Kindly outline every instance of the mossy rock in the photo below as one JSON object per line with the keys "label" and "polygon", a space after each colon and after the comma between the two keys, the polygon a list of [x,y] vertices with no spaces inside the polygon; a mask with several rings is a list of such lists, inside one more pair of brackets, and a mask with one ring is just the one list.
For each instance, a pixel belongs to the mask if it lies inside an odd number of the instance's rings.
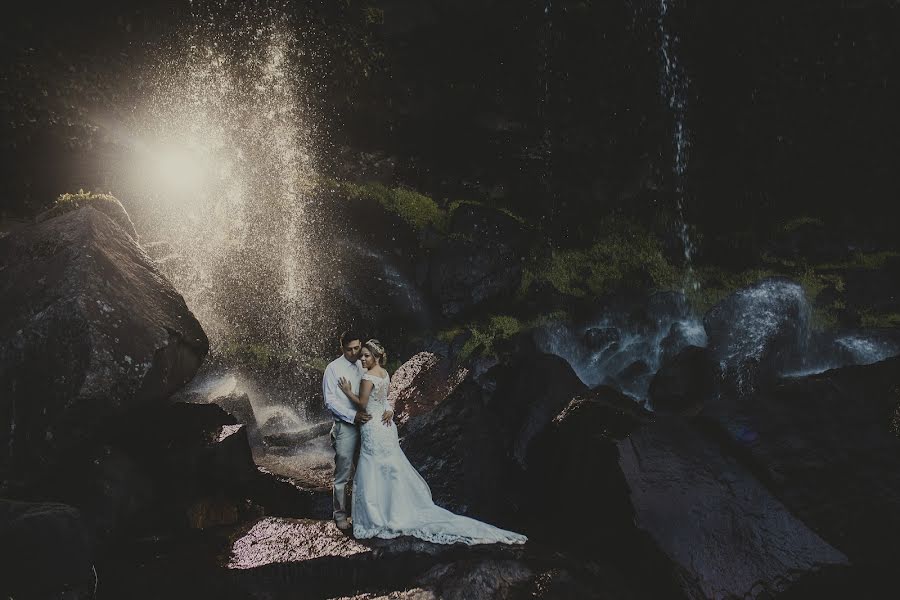
{"label": "mossy rock", "polygon": [[90,207],[106,214],[126,232],[134,240],[138,239],[136,229],[127,212],[119,201],[110,194],[87,192],[80,190],[76,193],[62,193],[51,208],[39,214],[36,218],[36,222],[41,222],[67,213],[83,207]]}
{"label": "mossy rock", "polygon": [[546,258],[527,265],[519,294],[526,294],[532,283],[544,281],[549,283],[560,293],[577,298],[588,298],[602,296],[631,285],[641,285],[656,289],[673,289],[679,285],[683,275],[678,268],[667,261],[658,238],[635,223],[626,220],[610,219],[602,225],[594,244],[587,248],[555,250]]}
{"label": "mossy rock", "polygon": [[418,232],[428,227],[441,232],[445,231],[447,226],[447,213],[432,199],[411,189],[401,187],[391,188],[379,183],[369,183],[361,185],[347,182],[338,182],[340,189],[350,197],[358,199],[367,198],[376,200],[387,211],[397,215],[414,230]]}

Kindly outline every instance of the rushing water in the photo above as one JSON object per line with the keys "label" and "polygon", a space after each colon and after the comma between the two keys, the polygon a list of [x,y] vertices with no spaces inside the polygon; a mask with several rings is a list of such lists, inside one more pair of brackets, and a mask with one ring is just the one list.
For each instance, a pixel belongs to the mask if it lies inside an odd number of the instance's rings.
{"label": "rushing water", "polygon": [[295,60],[302,49],[295,30],[277,11],[249,11],[232,18],[231,28],[199,15],[175,37],[170,47],[160,49],[157,62],[136,78],[144,88],[143,101],[128,119],[105,123],[122,150],[111,160],[112,188],[130,199],[131,212],[143,241],[211,337],[213,347],[261,343],[283,350],[315,350],[331,318],[317,282],[329,261],[314,251],[317,210],[312,211],[317,120],[306,92],[312,83],[301,79]]}
{"label": "rushing water", "polygon": [[632,307],[628,310],[609,310],[590,322],[578,326],[564,322],[550,323],[535,332],[535,342],[541,350],[564,358],[586,386],[611,385],[652,409],[647,403],[650,383],[661,366],[686,346],[707,346],[718,365],[718,372],[725,390],[746,398],[757,392],[761,378],[802,377],[845,366],[870,364],[900,354],[900,335],[888,330],[862,330],[839,333],[815,330],[812,323],[812,311],[801,284],[782,278],[769,278],[738,290],[709,312],[702,322],[687,308],[682,295],[666,293],[651,296],[644,307]]}
{"label": "rushing water", "polygon": [[696,288],[698,284],[692,270],[692,260],[696,249],[690,237],[684,214],[684,182],[688,164],[690,141],[687,119],[689,80],[679,62],[676,50],[678,37],[670,32],[668,21],[670,9],[669,0],[660,0],[657,23],[662,67],[662,75],[660,83],[660,94],[671,112],[673,120],[673,134],[672,143],[674,156],[673,167],[675,203],[678,233],[682,243],[686,270],[684,285]]}
{"label": "rushing water", "polygon": [[610,312],[579,326],[561,322],[550,324],[535,332],[535,341],[542,350],[564,358],[586,386],[593,387],[603,384],[611,385],[641,402],[646,400],[650,381],[665,359],[674,355],[687,345],[705,346],[707,341],[702,323],[687,310],[682,297],[665,295],[678,299],[674,307],[648,308],[646,319],[636,322],[624,314]]}

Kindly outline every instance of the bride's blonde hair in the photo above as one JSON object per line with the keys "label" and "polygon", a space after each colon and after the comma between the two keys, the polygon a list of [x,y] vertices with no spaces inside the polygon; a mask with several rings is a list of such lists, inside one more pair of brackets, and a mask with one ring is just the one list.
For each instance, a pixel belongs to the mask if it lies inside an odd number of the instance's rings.
{"label": "bride's blonde hair", "polygon": [[373,338],[368,340],[364,345],[364,347],[368,348],[376,358],[380,366],[384,366],[387,360],[387,355],[379,340]]}

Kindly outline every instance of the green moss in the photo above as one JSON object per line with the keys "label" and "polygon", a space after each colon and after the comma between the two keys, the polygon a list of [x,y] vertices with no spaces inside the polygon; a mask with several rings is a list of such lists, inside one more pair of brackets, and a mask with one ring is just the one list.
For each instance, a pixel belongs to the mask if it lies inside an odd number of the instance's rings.
{"label": "green moss", "polygon": [[856,252],[850,261],[848,261],[843,265],[849,268],[858,268],[874,270],[883,268],[889,259],[900,257],[900,253],[888,251],[876,252],[870,253]]}
{"label": "green moss", "polygon": [[418,231],[430,226],[439,231],[445,231],[447,224],[447,213],[438,206],[432,199],[413,190],[401,187],[389,188],[379,183],[370,183],[361,185],[345,182],[341,183],[335,182],[349,197],[357,199],[368,198],[376,200],[388,211],[398,215],[409,225],[414,229]]}
{"label": "green moss", "polygon": [[456,210],[462,206],[480,206],[482,203],[473,200],[461,199],[451,201],[448,207],[448,214],[452,215]]}
{"label": "green moss", "polygon": [[764,269],[754,269],[741,272],[733,272],[714,267],[698,267],[694,272],[698,287],[686,290],[686,295],[690,304],[695,311],[702,314],[719,302],[738,289],[748,286],[764,278],[779,274],[775,271]]}
{"label": "green moss", "polygon": [[523,267],[521,279],[519,287],[516,293],[517,298],[520,299],[526,298],[531,286],[535,280],[535,276],[529,267],[527,265]]}
{"label": "green moss", "polygon": [[790,220],[784,223],[781,228],[783,232],[792,232],[804,226],[811,225],[822,227],[824,227],[824,223],[820,218],[808,216],[802,216]]}
{"label": "green moss", "polygon": [[664,258],[659,240],[647,231],[629,222],[610,219],[602,227],[599,239],[590,247],[585,249],[563,250],[553,252],[549,261],[544,264],[533,265],[528,285],[535,280],[545,280],[561,293],[576,297],[603,295],[626,283],[636,273],[646,273],[654,289],[669,289],[677,286],[681,278],[681,272]]}
{"label": "green moss", "polygon": [[455,326],[441,331],[437,334],[437,338],[442,341],[449,344],[458,336],[465,332],[467,330],[461,326]]}
{"label": "green moss", "polygon": [[76,193],[64,193],[59,196],[52,207],[39,217],[40,221],[56,217],[83,207],[89,206],[104,213],[125,230],[131,237],[136,238],[136,230],[130,218],[121,203],[111,194],[96,193],[80,190]]}
{"label": "green moss", "polygon": [[895,328],[900,327],[900,313],[880,313],[869,310],[865,310],[860,312],[861,323],[863,327],[883,328]]}
{"label": "green moss", "polygon": [[482,355],[489,356],[497,354],[497,345],[517,334],[524,329],[523,323],[514,317],[506,315],[497,315],[489,317],[488,322],[473,326],[470,329],[472,335],[466,342],[460,352],[459,359],[463,361],[468,360],[477,352]]}
{"label": "green moss", "polygon": [[454,332],[453,337],[466,330],[472,333],[460,351],[458,360],[464,362],[476,356],[499,356],[502,343],[521,333],[531,330],[550,322],[564,320],[569,318],[565,311],[560,310],[550,314],[539,316],[527,321],[508,315],[493,315],[483,321],[463,327],[458,327],[450,331]]}

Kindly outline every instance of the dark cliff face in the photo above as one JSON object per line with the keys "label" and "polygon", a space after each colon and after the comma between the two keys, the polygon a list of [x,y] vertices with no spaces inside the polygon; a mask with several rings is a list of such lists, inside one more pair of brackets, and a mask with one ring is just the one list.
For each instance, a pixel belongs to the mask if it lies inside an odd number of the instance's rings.
{"label": "dark cliff face", "polygon": [[[900,8],[888,1],[862,0],[827,3],[689,3],[681,1],[580,2],[502,1],[415,2],[408,0],[338,3],[300,0],[283,3],[294,26],[318,53],[305,68],[322,80],[316,91],[331,145],[396,155],[395,179],[439,198],[493,199],[573,241],[591,237],[594,219],[617,209],[670,212],[673,205],[676,116],[665,99],[663,43],[680,70],[683,87],[682,123],[687,141],[683,186],[686,220],[705,231],[736,230],[802,214],[849,217],[865,231],[886,230],[884,213],[899,184],[892,174],[900,131],[897,28]],[[92,171],[99,171],[88,129],[48,123],[48,102],[42,102],[43,82],[94,71],[78,85],[111,86],[125,100],[135,89],[117,90],[143,49],[193,19],[188,3],[145,2],[141,8],[99,1],[50,15],[27,14],[5,24],[4,74],[9,93],[2,128],[4,173],[19,183],[4,205],[9,213],[37,207],[66,187],[92,184]],[[86,94],[84,112],[111,100]],[[225,27],[236,15],[219,14],[216,27]],[[340,161],[325,149],[322,165]]]}
{"label": "dark cliff face", "polygon": [[[736,228],[806,213],[830,216],[845,214],[852,197],[854,219],[868,227],[898,189],[891,173],[900,121],[892,108],[900,97],[894,32],[900,13],[889,2],[800,3],[796,5],[670,2],[543,2],[437,3],[411,11],[407,2],[385,2],[381,34],[389,76],[374,116],[367,111],[353,113],[359,139],[373,138],[380,124],[386,127],[376,146],[410,157],[410,168],[402,175],[449,194],[472,192],[501,197],[524,212],[556,218],[567,232],[576,235],[590,217],[632,202],[667,205],[672,203],[675,113],[666,106],[662,46],[667,33],[670,60],[677,60],[684,84],[683,122],[688,143],[684,184],[687,221],[709,228]],[[659,16],[662,3],[669,8],[664,19]]]}

